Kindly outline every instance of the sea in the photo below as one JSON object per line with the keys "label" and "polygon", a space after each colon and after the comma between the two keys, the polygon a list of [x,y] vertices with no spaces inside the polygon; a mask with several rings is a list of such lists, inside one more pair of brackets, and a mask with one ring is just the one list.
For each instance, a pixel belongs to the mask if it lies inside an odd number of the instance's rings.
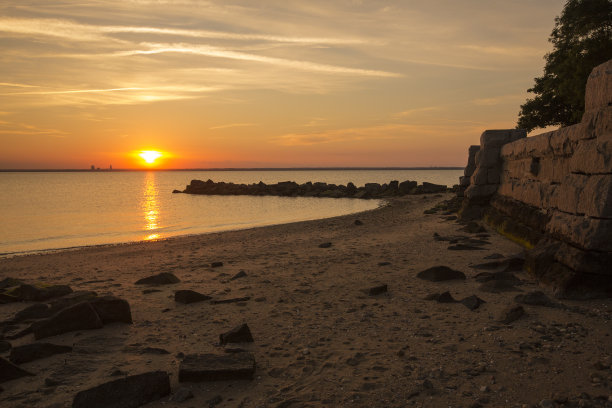
{"label": "sea", "polygon": [[0,172],[0,257],[8,257],[22,254],[97,245],[156,240],[178,236],[217,232],[325,218],[360,212],[376,208],[384,203],[379,200],[366,200],[343,198],[220,196],[173,194],[174,189],[182,190],[194,179],[250,184],[262,181],[267,184],[285,181],[345,184],[352,182],[358,187],[368,183],[387,183],[392,180],[412,180],[452,186],[457,183],[463,170],[296,170],[202,171],[106,171],[74,172]]}

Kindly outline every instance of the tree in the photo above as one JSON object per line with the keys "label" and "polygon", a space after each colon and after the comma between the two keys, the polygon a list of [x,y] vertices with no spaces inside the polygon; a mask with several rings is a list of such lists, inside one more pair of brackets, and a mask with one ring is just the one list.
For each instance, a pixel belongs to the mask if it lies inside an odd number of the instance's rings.
{"label": "tree", "polygon": [[552,125],[568,126],[580,122],[585,107],[585,87],[589,74],[594,67],[612,58],[612,0],[568,0],[560,17],[555,17],[555,26],[548,40],[553,44],[553,50],[544,57],[546,62],[543,76],[534,79],[535,85],[527,91],[535,94],[534,99],[529,99],[521,107],[517,127],[531,130]]}

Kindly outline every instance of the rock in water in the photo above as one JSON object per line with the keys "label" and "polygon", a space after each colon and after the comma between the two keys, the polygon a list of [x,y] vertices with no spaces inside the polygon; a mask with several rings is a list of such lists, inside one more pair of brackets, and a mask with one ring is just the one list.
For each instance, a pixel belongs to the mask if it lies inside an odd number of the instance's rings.
{"label": "rock in water", "polygon": [[163,285],[179,283],[181,280],[171,273],[166,272],[155,275],[138,280],[135,284],[140,285],[140,284],[159,285]]}
{"label": "rock in water", "polygon": [[49,343],[33,343],[25,345],[13,347],[10,354],[9,359],[13,364],[21,364],[57,354],[71,352],[73,348],[69,346],[57,345]]}
{"label": "rock in water", "polygon": [[132,319],[130,305],[126,300],[110,295],[92,299],[89,302],[93,307],[103,324],[118,322],[132,324]]}
{"label": "rock in water", "polygon": [[103,326],[102,322],[92,306],[86,301],[62,310],[53,316],[32,324],[31,329],[33,332],[36,340],[76,330],[82,330],[97,329]]}
{"label": "rock in water", "polygon": [[519,305],[513,305],[504,310],[499,317],[498,321],[505,324],[509,324],[517,320],[525,314],[523,307]]}
{"label": "rock in water", "polygon": [[0,383],[20,378],[26,376],[33,376],[35,375],[24,370],[10,362],[0,357]]}
{"label": "rock in water", "polygon": [[175,292],[175,301],[179,303],[188,304],[208,300],[212,297],[190,290],[180,290]]}
{"label": "rock in water", "polygon": [[417,277],[421,279],[436,282],[443,281],[460,279],[465,281],[466,277],[465,274],[459,271],[450,268],[446,266],[434,266],[418,273]]}
{"label": "rock in water", "polygon": [[248,352],[240,352],[220,355],[210,354],[187,355],[180,365],[179,370],[179,382],[219,381],[226,380],[235,380],[252,379],[255,372],[255,360],[253,355]]}
{"label": "rock in water", "polygon": [[170,381],[169,376],[166,372],[158,371],[131,376],[105,383],[87,390],[77,393],[73,401],[72,408],[136,408],[149,402],[154,401],[170,394]]}
{"label": "rock in water", "polygon": [[251,332],[247,324],[245,323],[235,327],[229,331],[220,335],[220,344],[223,345],[231,343],[254,342]]}

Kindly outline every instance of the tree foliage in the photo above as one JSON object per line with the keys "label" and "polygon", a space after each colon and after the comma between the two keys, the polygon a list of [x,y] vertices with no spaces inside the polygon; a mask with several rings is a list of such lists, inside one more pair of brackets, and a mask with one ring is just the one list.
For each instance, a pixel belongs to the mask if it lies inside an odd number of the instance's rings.
{"label": "tree foliage", "polygon": [[594,67],[612,58],[612,0],[568,0],[560,16],[555,18],[555,26],[548,40],[553,44],[553,50],[544,57],[546,62],[543,76],[534,79],[535,83],[528,91],[535,94],[534,99],[529,99],[521,107],[517,127],[531,130],[552,125],[568,126],[580,122],[584,110],[585,100],[585,87],[589,74]]}

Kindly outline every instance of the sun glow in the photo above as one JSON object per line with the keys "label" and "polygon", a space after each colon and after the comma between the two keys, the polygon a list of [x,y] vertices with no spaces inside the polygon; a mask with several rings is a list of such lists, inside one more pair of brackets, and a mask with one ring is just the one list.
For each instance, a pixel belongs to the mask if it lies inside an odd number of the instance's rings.
{"label": "sun glow", "polygon": [[162,157],[162,153],[161,153],[157,151],[148,150],[146,151],[141,151],[138,155],[148,164],[153,164],[157,161],[156,160]]}

